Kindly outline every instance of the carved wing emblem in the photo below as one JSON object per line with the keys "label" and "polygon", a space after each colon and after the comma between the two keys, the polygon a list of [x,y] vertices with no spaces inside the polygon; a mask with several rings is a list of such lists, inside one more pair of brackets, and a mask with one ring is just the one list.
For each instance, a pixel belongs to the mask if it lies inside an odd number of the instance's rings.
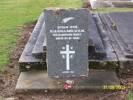
{"label": "carved wing emblem", "polygon": [[62,19],[62,22],[60,23],[65,23],[69,22],[69,21],[74,19],[74,17],[69,17]]}

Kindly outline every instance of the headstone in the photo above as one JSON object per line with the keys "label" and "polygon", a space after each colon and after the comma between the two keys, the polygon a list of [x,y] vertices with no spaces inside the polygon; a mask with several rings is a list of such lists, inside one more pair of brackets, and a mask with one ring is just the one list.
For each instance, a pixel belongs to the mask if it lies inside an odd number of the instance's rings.
{"label": "headstone", "polygon": [[45,13],[45,24],[47,43],[47,56],[48,60],[47,63],[48,71],[48,75],[52,77],[74,77],[87,76],[88,74],[88,40],[89,34],[88,36],[89,18],[89,13],[86,9],[74,10],[65,10],[61,9],[59,10],[54,10],[56,11],[50,10],[46,10]]}
{"label": "headstone", "polygon": [[132,8],[133,6],[133,0],[90,0],[90,2],[92,9],[94,9],[106,7],[115,7],[124,8],[122,7]]}

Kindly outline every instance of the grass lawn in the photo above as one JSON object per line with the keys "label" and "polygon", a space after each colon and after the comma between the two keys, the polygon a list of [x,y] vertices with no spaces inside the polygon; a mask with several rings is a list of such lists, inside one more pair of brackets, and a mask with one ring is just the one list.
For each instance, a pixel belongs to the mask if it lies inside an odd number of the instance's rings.
{"label": "grass lawn", "polygon": [[72,8],[78,8],[82,6],[82,0],[0,0],[0,71],[3,71],[6,65],[7,63],[8,65],[11,50],[15,47],[16,42],[20,35],[21,29],[20,31],[17,27],[22,25],[26,23],[29,23],[36,20],[44,8],[49,7],[55,7]]}
{"label": "grass lawn", "polygon": [[128,100],[133,100],[133,91],[130,91],[128,96]]}

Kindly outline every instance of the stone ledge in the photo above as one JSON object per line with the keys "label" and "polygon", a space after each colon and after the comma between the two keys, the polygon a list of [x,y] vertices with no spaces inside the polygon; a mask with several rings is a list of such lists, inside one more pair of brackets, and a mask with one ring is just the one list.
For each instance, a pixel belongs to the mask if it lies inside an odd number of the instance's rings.
{"label": "stone ledge", "polygon": [[64,84],[67,79],[72,80],[74,80],[74,84],[72,89],[71,90],[71,91],[80,90],[103,90],[103,86],[106,85],[118,85],[120,84],[119,80],[114,72],[110,71],[104,71],[92,70],[89,72],[89,76],[86,78],[63,78],[57,79],[53,78],[49,78],[46,72],[41,71],[31,72],[21,72],[21,73],[16,86],[16,92],[22,92],[26,91],[24,92],[33,91],[53,91],[64,90]]}

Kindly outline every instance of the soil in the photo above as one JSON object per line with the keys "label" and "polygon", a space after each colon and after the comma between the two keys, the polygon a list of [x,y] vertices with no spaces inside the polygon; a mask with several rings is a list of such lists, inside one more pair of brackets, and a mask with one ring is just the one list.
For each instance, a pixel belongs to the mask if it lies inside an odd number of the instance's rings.
{"label": "soil", "polygon": [[[62,92],[64,93],[55,93],[57,92],[51,93],[43,93],[39,92],[33,93],[17,94],[15,92],[15,88],[16,84],[19,74],[20,74],[19,69],[18,61],[23,50],[35,25],[35,21],[34,23],[22,26],[22,31],[21,36],[18,42],[16,47],[12,52],[12,54],[10,58],[10,63],[7,65],[6,70],[6,71],[0,74],[0,99],[1,100],[1,98],[6,98],[10,97],[15,99],[16,100],[127,100],[127,94],[128,93],[119,91],[109,92],[102,92],[94,91],[96,92],[89,91],[85,91],[73,93],[69,92],[69,93]],[[123,84],[130,82],[130,83],[133,82],[133,77],[129,75],[129,76],[124,75],[124,78],[120,80],[122,80]]]}

